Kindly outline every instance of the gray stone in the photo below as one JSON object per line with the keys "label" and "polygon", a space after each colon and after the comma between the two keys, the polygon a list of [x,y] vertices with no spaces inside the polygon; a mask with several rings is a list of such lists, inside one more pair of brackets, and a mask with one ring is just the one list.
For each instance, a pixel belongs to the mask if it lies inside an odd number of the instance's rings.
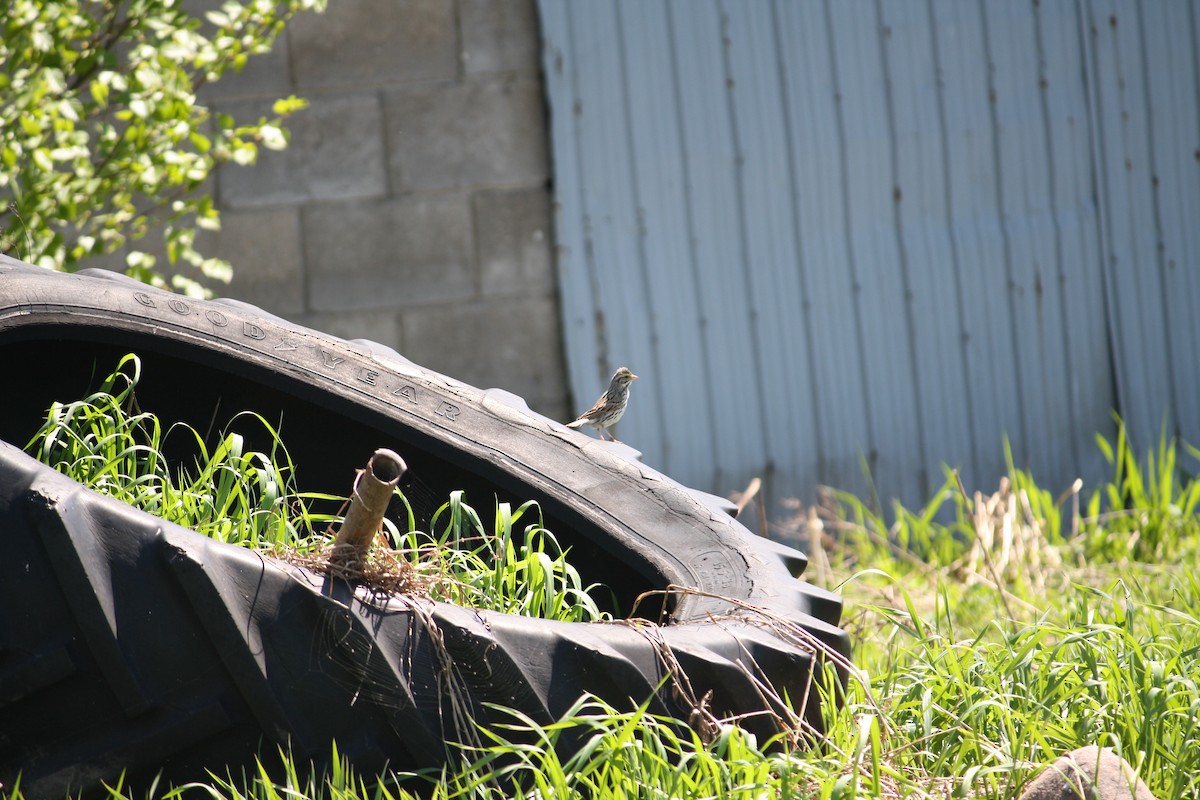
{"label": "gray stone", "polygon": [[540,85],[536,80],[510,77],[469,80],[461,84],[440,84],[393,90],[383,93],[393,190],[537,183],[547,178],[547,151],[544,108]]}
{"label": "gray stone", "polygon": [[550,202],[548,189],[540,186],[526,189],[481,191],[474,195],[475,222],[483,293],[487,295],[535,294],[547,295],[554,292],[556,286],[551,255]]}
{"label": "gray stone", "polygon": [[464,69],[468,73],[498,72],[507,71],[536,74],[540,49],[538,20],[534,0],[460,0],[459,7]]}
{"label": "gray stone", "polygon": [[[293,115],[286,123],[292,135],[288,148],[280,152],[260,148],[257,163],[251,166],[224,164],[218,171],[219,198],[224,207],[237,208],[300,203],[311,199],[344,199],[382,196],[387,190],[379,102],[375,94],[312,97],[310,107]],[[254,120],[270,113],[270,101],[237,101],[219,104],[219,111],[231,113],[237,120]]]}
{"label": "gray stone", "polygon": [[316,311],[428,304],[476,297],[479,288],[468,198],[463,194],[414,195],[384,202],[322,204],[305,207],[303,215],[303,236],[309,276],[309,307]]}
{"label": "gray stone", "polygon": [[1111,749],[1088,745],[1062,756],[1029,784],[1019,800],[1154,800],[1154,796],[1134,772],[1132,767]]}
{"label": "gray stone", "polygon": [[452,0],[339,0],[330,4],[323,15],[298,17],[289,28],[294,79],[299,90],[342,86],[357,87],[390,83],[455,79],[458,75],[458,40]]}
{"label": "gray stone", "polygon": [[300,247],[300,226],[298,208],[257,211],[224,211],[221,215],[222,229],[198,237],[197,247],[202,253],[222,258],[230,262],[233,268],[233,279],[227,287],[216,287],[217,294],[252,303],[271,313],[288,318],[304,312],[303,256]]}
{"label": "gray stone", "polygon": [[557,303],[553,298],[513,298],[504,300],[404,310],[401,315],[405,355],[415,362],[482,388],[499,387],[523,396],[534,410],[562,420],[566,408],[564,359]]}

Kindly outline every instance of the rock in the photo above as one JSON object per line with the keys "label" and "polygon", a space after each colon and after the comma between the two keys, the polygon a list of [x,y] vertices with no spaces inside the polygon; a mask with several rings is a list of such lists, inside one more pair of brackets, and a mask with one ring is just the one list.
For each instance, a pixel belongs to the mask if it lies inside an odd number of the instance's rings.
{"label": "rock", "polygon": [[1131,800],[1156,800],[1144,782],[1137,778],[1131,765],[1109,748],[1100,748],[1093,745],[1077,749],[1061,757],[1028,785],[1019,800]]}

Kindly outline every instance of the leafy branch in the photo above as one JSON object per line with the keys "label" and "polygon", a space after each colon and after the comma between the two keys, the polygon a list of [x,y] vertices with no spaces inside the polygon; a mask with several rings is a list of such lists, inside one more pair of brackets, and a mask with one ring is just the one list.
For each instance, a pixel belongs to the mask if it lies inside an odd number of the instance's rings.
{"label": "leafy branch", "polygon": [[[294,96],[276,101],[269,116],[248,123],[213,111],[197,101],[196,91],[231,71],[241,71],[250,56],[267,52],[286,25],[301,10],[322,10],[326,0],[231,0],[201,17],[190,16],[173,0],[10,0],[7,14],[0,21],[0,251],[49,268],[73,270],[89,258],[126,250],[127,272],[156,285],[204,296],[209,291],[197,280],[178,273],[189,264],[206,280],[229,280],[229,264],[203,255],[195,247],[197,229],[219,229],[221,219],[204,184],[221,163],[252,164],[261,148],[284,149],[289,141],[284,122],[307,104]],[[161,232],[171,273],[170,279],[156,268],[156,257],[133,247],[153,230]]]}

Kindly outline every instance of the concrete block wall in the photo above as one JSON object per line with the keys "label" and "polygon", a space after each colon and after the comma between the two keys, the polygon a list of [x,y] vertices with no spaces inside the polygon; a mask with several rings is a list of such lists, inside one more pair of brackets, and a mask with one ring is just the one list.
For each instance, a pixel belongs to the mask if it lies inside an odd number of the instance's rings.
{"label": "concrete block wall", "polygon": [[215,183],[224,228],[206,242],[205,252],[228,259],[234,265],[234,282],[219,293],[253,302],[280,316],[347,338],[370,338],[389,345],[417,362],[481,387],[499,386],[524,396],[533,408],[557,419],[571,418],[553,263],[546,118],[539,69],[539,34],[534,0],[332,0],[324,15],[307,14],[293,21],[270,54],[251,60],[243,72],[205,88],[200,101],[245,119],[269,113],[272,101],[292,93],[310,100],[310,107],[291,118],[291,145],[283,152],[262,151],[256,166],[222,166]]}

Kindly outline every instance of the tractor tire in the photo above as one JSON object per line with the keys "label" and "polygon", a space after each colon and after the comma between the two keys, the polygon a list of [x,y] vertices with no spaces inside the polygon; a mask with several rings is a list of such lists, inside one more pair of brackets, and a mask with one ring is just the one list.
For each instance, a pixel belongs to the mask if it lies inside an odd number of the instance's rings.
{"label": "tractor tire", "polygon": [[[802,553],[754,535],[736,521],[721,500],[684,488],[638,461],[635,450],[598,441],[539,415],[506,391],[477,389],[420,367],[380,344],[329,337],[236,301],[199,301],[153,289],[112,273],[56,274],[0,256],[0,356],[10,383],[0,402],[0,781],[32,798],[97,795],[123,775],[127,788],[205,779],[208,772],[240,774],[286,745],[299,763],[327,763],[332,741],[361,771],[440,767],[473,732],[467,717],[485,724],[503,719],[499,705],[549,724],[586,692],[622,707],[651,700],[650,711],[686,719],[709,691],[716,716],[747,715],[744,725],[762,736],[776,731],[762,684],[791,699],[814,731],[823,719],[813,677],[850,652],[838,597],[798,580],[807,562]],[[655,602],[654,623],[554,623],[408,598],[382,598],[253,551],[216,542],[88,490],[22,453],[52,401],[80,398],[129,351],[144,362],[138,404],[162,417],[219,432],[246,408],[280,421],[303,490],[346,494],[356,468],[379,446],[401,453],[427,501],[416,503],[421,520],[455,488],[480,502],[534,499],[585,579],[613,589],[613,610],[631,611],[642,592],[685,586]]]}

